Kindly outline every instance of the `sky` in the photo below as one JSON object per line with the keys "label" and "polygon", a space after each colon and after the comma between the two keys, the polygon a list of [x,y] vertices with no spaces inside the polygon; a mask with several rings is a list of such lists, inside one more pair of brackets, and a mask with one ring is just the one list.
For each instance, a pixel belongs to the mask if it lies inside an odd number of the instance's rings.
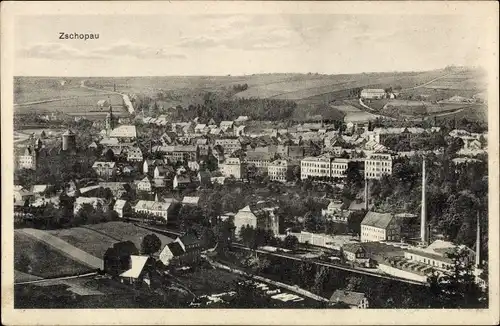
{"label": "sky", "polygon": [[[472,17],[455,15],[400,15],[284,14],[168,15],[142,15],[18,16],[14,23],[15,56],[14,75],[27,76],[148,76],[161,75],[239,75],[259,73],[316,73],[333,74],[384,71],[418,71],[442,68],[448,65],[481,65],[481,56],[487,46],[485,38],[481,37],[485,22]],[[60,33],[99,33],[99,40],[59,40]]]}

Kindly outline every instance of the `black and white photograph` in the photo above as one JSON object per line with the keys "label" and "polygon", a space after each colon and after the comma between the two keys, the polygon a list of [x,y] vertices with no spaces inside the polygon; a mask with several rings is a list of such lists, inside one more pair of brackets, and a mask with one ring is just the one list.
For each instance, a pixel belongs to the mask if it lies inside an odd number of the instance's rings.
{"label": "black and white photograph", "polygon": [[[2,189],[3,205],[2,234],[10,233],[11,258],[1,269],[11,269],[11,307],[29,316],[30,311],[85,309],[181,309],[179,313],[245,309],[279,309],[284,313],[328,314],[335,324],[335,315],[355,309],[372,310],[430,309],[430,313],[452,310],[486,312],[498,305],[498,199],[498,137],[498,91],[490,82],[499,76],[493,58],[498,59],[498,4],[473,2],[453,3],[434,11],[398,2],[354,3],[351,10],[334,10],[339,3],[260,3],[232,4],[228,11],[229,3],[161,3],[162,9],[147,12],[136,1],[84,5],[77,2],[57,10],[21,11],[9,17],[9,47],[11,54],[10,76],[2,75],[2,94],[9,83],[9,103],[2,102],[2,149],[10,136],[9,152],[2,150]],[[99,6],[109,5],[109,11],[99,12]],[[255,322],[242,316],[241,324]],[[130,5],[138,9],[118,9]],[[261,314],[256,310],[246,316]]]}

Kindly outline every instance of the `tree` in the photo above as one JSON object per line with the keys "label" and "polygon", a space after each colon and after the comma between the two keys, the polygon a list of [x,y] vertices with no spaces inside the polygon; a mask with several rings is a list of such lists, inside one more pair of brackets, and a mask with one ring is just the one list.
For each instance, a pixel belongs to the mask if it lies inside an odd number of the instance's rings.
{"label": "tree", "polygon": [[475,282],[475,277],[473,273],[473,268],[472,261],[469,254],[466,249],[458,249],[448,254],[448,256],[453,261],[450,269],[441,275],[434,273],[428,278],[429,285],[433,300],[432,305],[433,308],[480,308],[481,304],[480,300],[482,296],[481,290]]}
{"label": "tree", "polygon": [[299,241],[297,237],[293,235],[287,235],[284,240],[283,243],[283,247],[287,249],[294,250],[296,250],[298,247]]}
{"label": "tree", "polygon": [[161,245],[162,245],[161,241],[157,235],[153,233],[152,233],[145,236],[141,244],[141,252],[146,255],[151,255],[157,252],[161,249]]}
{"label": "tree", "polygon": [[313,286],[312,291],[317,294],[321,294],[323,290],[326,281],[328,280],[329,272],[327,267],[321,266],[316,272]]}

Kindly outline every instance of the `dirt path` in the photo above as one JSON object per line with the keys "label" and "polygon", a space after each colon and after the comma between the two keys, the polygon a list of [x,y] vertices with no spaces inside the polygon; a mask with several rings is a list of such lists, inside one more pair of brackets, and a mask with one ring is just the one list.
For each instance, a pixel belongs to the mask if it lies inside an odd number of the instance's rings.
{"label": "dirt path", "polygon": [[45,243],[59,251],[75,260],[93,268],[98,269],[103,269],[104,264],[102,259],[96,257],[72,245],[65,241],[46,232],[42,230],[28,228],[16,230]]}
{"label": "dirt path", "polygon": [[430,84],[435,81],[445,78],[453,74],[454,73],[448,73],[448,74],[435,78],[430,81],[426,82],[427,83],[422,84],[412,87],[404,89],[401,90],[401,92],[409,90],[417,89],[418,88],[425,87],[425,86]]}

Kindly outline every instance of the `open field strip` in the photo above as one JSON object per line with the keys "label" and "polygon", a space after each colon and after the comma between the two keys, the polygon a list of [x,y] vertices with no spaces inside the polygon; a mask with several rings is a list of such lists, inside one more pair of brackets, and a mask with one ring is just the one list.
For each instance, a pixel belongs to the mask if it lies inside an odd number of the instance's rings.
{"label": "open field strip", "polygon": [[24,229],[19,229],[18,231],[23,233],[45,243],[50,246],[56,249],[77,261],[95,269],[103,269],[103,260],[92,255],[76,247],[65,241],[42,230],[27,228]]}

